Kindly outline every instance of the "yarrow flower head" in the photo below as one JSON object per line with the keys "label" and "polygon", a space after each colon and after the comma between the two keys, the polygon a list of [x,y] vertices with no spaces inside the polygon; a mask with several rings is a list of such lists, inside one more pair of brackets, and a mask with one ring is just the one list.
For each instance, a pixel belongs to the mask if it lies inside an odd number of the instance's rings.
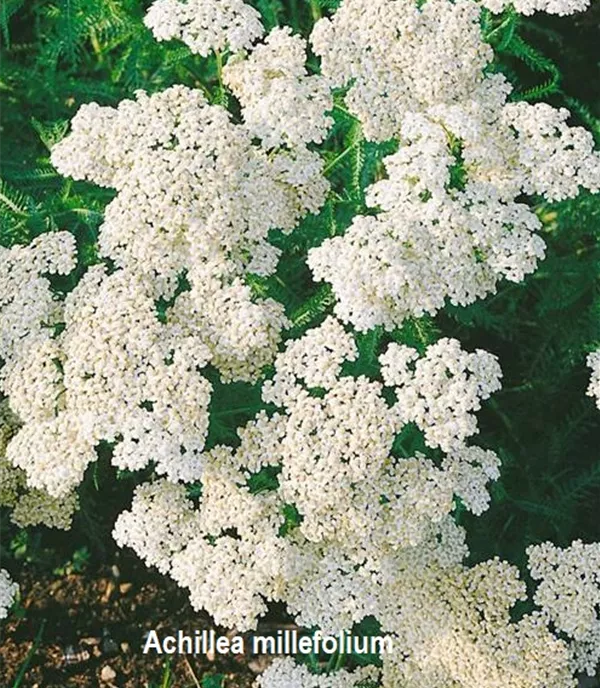
{"label": "yarrow flower head", "polygon": [[8,611],[14,602],[18,591],[19,587],[11,578],[8,572],[4,569],[0,569],[0,619],[5,619],[8,615]]}
{"label": "yarrow flower head", "polygon": [[404,423],[415,422],[424,433],[428,445],[448,451],[459,449],[466,438],[477,432],[477,423],[473,412],[480,409],[481,401],[490,397],[492,393],[500,389],[501,370],[496,357],[485,351],[479,350],[474,353],[468,353],[462,350],[458,341],[451,339],[442,339],[428,348],[424,357],[420,359],[416,349],[392,343],[380,358],[383,378],[387,385],[394,386],[397,399],[397,407]]}
{"label": "yarrow flower head", "polygon": [[255,40],[263,34],[264,30],[259,12],[241,0],[155,0],[146,14],[145,23],[151,30],[158,41],[178,39],[185,43],[193,53],[206,56],[212,51],[222,51],[228,48],[233,51],[250,47]]}
{"label": "yarrow flower head", "polygon": [[482,70],[494,55],[490,46],[484,43],[480,34],[478,5],[470,0],[451,2],[444,0],[427,0],[420,9],[414,0],[345,0],[331,19],[325,18],[317,22],[311,35],[311,42],[315,53],[321,57],[323,74],[334,87],[342,87],[351,84],[345,99],[348,108],[360,121],[367,139],[382,141],[398,135],[404,116],[410,112],[420,111],[440,103],[452,103],[469,97],[483,78]]}
{"label": "yarrow flower head", "polygon": [[569,645],[571,657],[571,665],[574,671],[587,673],[591,676],[595,674],[600,656],[600,543],[585,544],[580,540],[575,540],[569,547],[559,548],[548,542],[528,547],[527,553],[531,575],[539,583],[533,599],[556,628],[572,639]]}
{"label": "yarrow flower head", "polygon": [[588,355],[587,360],[587,364],[592,372],[590,382],[586,393],[588,396],[595,397],[598,408],[600,408],[600,351],[595,351]]}
{"label": "yarrow flower head", "polygon": [[559,548],[549,542],[531,546],[527,550],[530,571],[533,578],[540,581],[534,597],[535,602],[546,612],[559,629],[577,640],[581,640],[594,629],[599,620],[598,609],[600,602],[600,543],[585,544],[580,540],[576,540],[567,548]]}
{"label": "yarrow flower head", "polygon": [[375,680],[380,672],[374,667],[362,667],[352,672],[341,670],[329,675],[316,675],[311,673],[306,666],[296,664],[292,658],[277,658],[272,663],[257,679],[254,685],[258,688],[364,688],[376,685]]}
{"label": "yarrow flower head", "polygon": [[[600,154],[594,150],[592,135],[580,127],[568,127],[565,122],[569,112],[541,104],[505,103],[507,92],[503,78],[496,76],[481,84],[466,103],[433,106],[428,112],[405,114],[400,129],[402,143],[398,152],[383,159],[388,176],[367,188],[366,201],[377,213],[357,216],[343,235],[332,237],[308,252],[308,263],[316,280],[330,282],[337,298],[336,315],[363,331],[379,325],[391,330],[409,317],[437,312],[447,300],[456,305],[467,305],[495,290],[500,278],[518,282],[534,270],[546,251],[539,233],[542,223],[530,207],[518,199],[524,194],[544,194],[548,199],[559,200],[576,196],[582,186],[594,192],[600,189]],[[490,110],[490,101],[498,106]]]}
{"label": "yarrow flower head", "polygon": [[[268,248],[266,237],[270,229],[291,230],[306,212],[317,210],[325,200],[328,185],[322,174],[318,155],[302,148],[292,151],[280,151],[270,156],[253,144],[251,135],[244,127],[234,124],[228,112],[220,106],[209,105],[201,91],[175,86],[151,96],[139,91],[135,101],[123,100],[116,109],[91,104],[82,106],[72,123],[72,133],[52,149],[52,161],[61,172],[77,179],[85,179],[117,189],[119,193],[107,208],[99,239],[102,254],[124,267],[129,266],[156,276],[172,287],[183,270],[202,269],[202,277],[208,269],[224,279],[243,272],[256,249],[261,257]],[[271,261],[267,272],[272,272],[276,264]]]}
{"label": "yarrow flower head", "polygon": [[163,573],[170,571],[173,554],[181,550],[195,534],[198,526],[198,515],[194,512],[192,502],[186,499],[186,490],[184,486],[163,480],[158,482],[142,484],[136,489],[131,510],[120,514],[115,524],[113,536],[118,545],[122,547],[128,546],[134,549],[149,566],[154,566]]}
{"label": "yarrow flower head", "polygon": [[290,146],[322,142],[334,120],[324,113],[333,108],[333,100],[329,86],[325,79],[319,75],[309,76],[305,66],[306,56],[306,40],[292,33],[290,28],[276,28],[267,37],[264,44],[256,46],[248,58],[238,55],[230,59],[224,70],[224,81],[241,102],[244,122],[251,134],[259,138],[265,148],[279,147],[283,144]]}
{"label": "yarrow flower head", "polygon": [[509,2],[508,0],[479,0],[482,5],[494,13],[500,13],[506,10],[509,5],[513,6],[516,12],[526,16],[534,14],[536,12],[544,12],[550,14],[554,14],[563,16],[586,10],[590,5],[591,0],[513,0]]}

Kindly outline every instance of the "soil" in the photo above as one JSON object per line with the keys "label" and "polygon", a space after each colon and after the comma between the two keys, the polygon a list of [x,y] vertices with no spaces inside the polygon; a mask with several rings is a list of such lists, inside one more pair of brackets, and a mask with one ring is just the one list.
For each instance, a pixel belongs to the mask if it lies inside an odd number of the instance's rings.
{"label": "soil", "polygon": [[165,672],[165,655],[142,653],[144,633],[155,628],[161,637],[179,629],[193,635],[195,629],[214,629],[219,635],[227,632],[213,625],[207,615],[195,612],[190,605],[185,592],[171,581],[138,565],[123,575],[118,564],[79,574],[40,577],[31,571],[23,570],[19,578],[21,597],[19,608],[3,623],[0,650],[0,687],[12,688],[196,688],[204,683],[212,687],[221,684],[218,680],[207,682],[208,677],[215,674],[223,675],[222,688],[250,688],[257,672],[263,670],[268,662],[268,658],[224,655],[213,657],[202,655],[171,655],[168,659],[169,671]]}

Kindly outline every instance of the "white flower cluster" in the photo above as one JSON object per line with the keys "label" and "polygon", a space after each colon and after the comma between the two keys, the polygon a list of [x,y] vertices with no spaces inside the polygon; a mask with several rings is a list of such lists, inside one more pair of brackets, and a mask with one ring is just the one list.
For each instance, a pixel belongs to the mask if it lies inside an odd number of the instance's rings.
{"label": "white flower cluster", "polygon": [[319,156],[303,147],[278,151],[270,155],[252,143],[252,137],[244,127],[233,123],[228,112],[220,106],[209,105],[201,91],[175,86],[151,96],[138,92],[136,101],[123,100],[116,109],[92,104],[82,107],[72,122],[72,133],[52,150],[52,161],[63,174],[117,188],[118,196],[108,205],[99,238],[101,252],[120,266],[147,272],[158,278],[157,288],[169,295],[175,287],[174,280],[184,271],[188,271],[190,280],[231,281],[254,259],[253,271],[266,275],[274,270],[278,252],[265,241],[270,229],[281,228],[290,231],[306,212],[316,211],[324,201],[328,186],[322,175]]}
{"label": "white flower cluster", "polygon": [[206,279],[198,275],[189,291],[182,293],[167,313],[169,323],[182,336],[200,341],[208,348],[210,360],[219,370],[224,381],[237,380],[252,380],[258,377],[265,365],[271,363],[281,338],[281,330],[288,325],[282,305],[270,298],[257,302],[253,300],[250,287],[240,278],[235,278],[230,284],[222,285],[218,279]]}
{"label": "white flower cluster", "polygon": [[[54,328],[64,320],[63,305],[53,292],[47,275],[65,275],[75,267],[75,239],[67,232],[40,235],[28,246],[16,246],[10,249],[0,248],[0,356],[4,362],[0,375],[0,390],[9,398],[0,402],[0,504],[13,508],[11,519],[20,526],[42,523],[48,526],[66,529],[70,527],[73,514],[77,507],[77,497],[67,489],[58,497],[58,493],[50,494],[42,489],[28,489],[26,475],[21,469],[30,461],[41,461],[40,472],[32,471],[29,488],[45,488],[41,473],[46,472],[50,481],[61,481],[61,475],[54,476],[46,454],[36,457],[36,447],[28,445],[28,438],[40,432],[62,407],[61,349]],[[58,467],[62,461],[61,447],[52,447]]]}
{"label": "white flower cluster", "polygon": [[[455,551],[451,536],[442,546],[431,543],[381,562],[382,571],[361,581],[377,601],[375,608],[385,632],[392,634],[395,652],[383,656],[382,685],[386,688],[431,686],[435,688],[454,686],[497,688],[574,688],[566,645],[552,636],[543,617],[533,614],[516,623],[509,622],[509,609],[518,599],[524,599],[525,585],[519,579],[517,569],[497,560],[487,561],[468,570],[458,564],[464,553],[460,547]],[[320,678],[310,676],[306,671],[286,660],[281,663],[277,662],[263,685],[268,688],[282,685],[321,686]],[[329,595],[332,585],[338,590],[347,573],[340,575],[330,568],[325,592]],[[343,674],[343,686],[354,685],[354,676]],[[355,595],[361,592],[356,580],[349,584]],[[274,681],[282,675],[289,683]],[[443,530],[442,539],[450,534]]]}
{"label": "white flower cluster", "polygon": [[568,645],[571,652],[571,663],[574,672],[581,673],[586,673],[590,676],[595,676],[600,662],[600,620],[597,619],[592,625],[587,633],[583,637],[578,640],[574,640]]}
{"label": "white flower cluster", "polygon": [[501,370],[496,357],[486,351],[478,350],[474,353],[468,353],[462,350],[457,340],[442,339],[427,349],[425,357],[420,359],[417,351],[409,347],[392,343],[380,358],[383,379],[387,385],[395,388],[399,413],[403,423],[414,422],[424,433],[428,446],[441,448],[447,452],[458,449],[463,445],[465,438],[477,433],[477,422],[473,412],[480,409],[480,402],[490,397],[492,393],[500,389]]}
{"label": "white flower cluster", "polygon": [[581,640],[595,628],[599,619],[598,610],[600,603],[600,543],[585,544],[580,540],[576,540],[566,549],[561,549],[548,542],[528,548],[529,569],[533,578],[540,581],[534,597],[535,602],[547,613],[557,628],[577,640]]}
{"label": "white flower cluster", "polygon": [[569,665],[569,653],[566,645],[552,635],[545,620],[534,614],[526,616],[516,623],[510,623],[509,611],[516,601],[525,597],[525,584],[521,582],[516,568],[495,559],[469,568],[458,566],[439,569],[433,562],[423,563],[416,569],[416,580],[408,580],[415,575],[405,562],[402,574],[390,572],[397,580],[388,585],[383,596],[381,618],[384,629],[396,630],[400,652],[383,656],[383,687],[390,688],[401,685],[407,688],[461,686],[472,688],[483,685],[487,688],[576,688]]}
{"label": "white flower cluster", "polygon": [[329,675],[319,675],[311,674],[306,666],[296,664],[292,658],[278,658],[258,677],[255,683],[256,688],[359,688],[366,685],[374,685],[373,683],[369,684],[369,680],[375,680],[379,672],[373,667],[362,667],[352,672],[341,670]]}
{"label": "white flower cluster", "polygon": [[190,601],[195,608],[208,610],[217,622],[228,627],[245,628],[256,627],[256,619],[267,611],[266,600],[280,600],[283,582],[282,567],[287,555],[287,543],[279,537],[279,530],[285,521],[281,512],[281,500],[277,494],[268,492],[252,495],[243,474],[234,468],[229,447],[216,447],[207,458],[209,465],[203,477],[199,527],[195,536],[173,559],[172,577],[181,585],[190,589]]}
{"label": "white flower cluster", "polygon": [[344,87],[351,84],[345,99],[348,108],[360,121],[367,139],[383,141],[397,136],[406,113],[422,111],[434,105],[466,100],[481,82],[483,69],[493,56],[492,48],[481,40],[479,24],[480,7],[473,1],[428,0],[420,7],[412,0],[344,0],[332,18],[324,18],[317,22],[311,35],[311,42],[315,53],[321,57],[322,72],[333,87]]}
{"label": "white flower cluster", "polygon": [[586,394],[589,396],[595,397],[597,406],[600,410],[600,351],[595,351],[588,355],[587,360],[587,364],[591,369],[592,372],[589,385]]}
{"label": "white flower cluster", "polygon": [[[401,401],[391,407],[384,399],[382,383],[341,375],[342,364],[358,355],[352,336],[333,317],[288,346],[276,359],[274,380],[263,385],[263,399],[283,409],[269,417],[264,411],[239,432],[241,444],[235,451],[219,446],[204,455],[203,486],[195,535],[172,554],[171,575],[190,591],[194,607],[207,609],[219,623],[245,628],[254,626],[259,615],[266,611],[265,600],[284,599],[302,624],[342,629],[374,612],[374,600],[356,593],[357,587],[366,590],[375,573],[357,564],[429,542],[453,508],[453,494],[463,497],[466,506],[479,514],[488,504],[487,484],[498,477],[498,458],[491,452],[465,445],[463,440],[477,429],[463,420],[494,387],[487,377],[500,374],[493,358],[488,362],[481,351],[470,355],[459,349],[445,352],[445,369],[455,370],[455,380],[447,380],[441,392],[432,371],[429,388],[425,383],[427,369],[418,370],[419,392],[430,404],[462,395],[466,400],[464,407],[450,408],[458,426],[463,421],[462,442],[456,441],[441,467],[423,456],[395,460],[391,453],[395,437],[406,421]],[[150,532],[162,543],[169,539],[167,519],[177,522],[190,512],[178,505],[150,513],[148,496],[139,490],[130,513],[120,516],[115,533],[119,543],[131,545],[141,556],[167,570],[169,564],[151,553],[164,546],[146,543]],[[247,486],[251,475],[277,467],[277,489],[254,495]],[[300,518],[289,537],[281,536],[286,505],[293,505]],[[441,353],[434,351],[431,357],[422,359],[426,367]],[[463,545],[457,545],[458,561],[463,557]]]}
{"label": "white flower cluster", "polygon": [[140,92],[136,101],[122,101],[116,110],[92,104],[82,107],[72,122],[72,133],[52,150],[52,160],[59,170],[78,179],[87,179],[118,189],[118,196],[108,205],[99,238],[101,252],[121,267],[149,276],[155,298],[172,298],[181,275],[189,281],[190,289],[176,298],[170,315],[186,330],[186,336],[203,340],[211,351],[212,362],[219,367],[227,379],[252,379],[275,353],[281,330],[287,323],[282,306],[271,299],[254,300],[242,280],[246,270],[264,275],[274,272],[279,252],[265,240],[270,229],[291,230],[302,215],[319,209],[329,188],[322,174],[319,156],[303,146],[268,154],[252,143],[252,136],[244,127],[233,124],[227,111],[219,106],[209,106],[201,92],[179,86],[149,97]]}
{"label": "white flower cluster", "polygon": [[263,396],[267,402],[285,405],[288,398],[292,401],[300,396],[306,398],[309,394],[296,384],[302,381],[307,388],[320,388],[331,389],[336,384],[344,362],[356,360],[358,353],[353,336],[345,331],[341,323],[332,317],[328,317],[319,327],[310,329],[301,339],[287,342],[285,350],[275,360],[275,376],[273,381],[266,381],[263,385]]}
{"label": "white flower cluster", "polygon": [[120,514],[115,526],[114,535],[119,545],[132,547],[149,564],[170,575],[183,587],[190,588],[190,599],[195,609],[206,609],[220,625],[245,629],[255,627],[257,617],[266,611],[265,599],[278,599],[282,584],[280,568],[285,558],[286,543],[277,534],[283,520],[278,508],[279,500],[274,495],[252,496],[247,487],[236,484],[235,478],[244,479],[227,467],[227,450],[222,463],[218,451],[212,456],[214,463],[205,470],[199,511],[193,510],[191,501],[186,500],[184,487],[163,481],[137,488],[131,511]]}
{"label": "white flower cluster", "polygon": [[228,48],[234,51],[250,47],[255,39],[261,36],[264,31],[259,12],[241,0],[156,0],[146,14],[145,23],[151,30],[158,41],[177,39],[182,41],[195,53],[206,56],[213,50],[220,51]]}
{"label": "white flower cluster", "polygon": [[155,483],[145,483],[136,488],[131,511],[122,513],[117,520],[113,532],[114,539],[120,547],[131,546],[146,562],[149,566],[155,566],[161,573],[167,573],[171,567],[171,560],[174,553],[181,550],[197,532],[198,524],[198,516],[193,510],[191,501],[186,500],[186,488],[182,485],[163,480]]}
{"label": "white flower cluster", "polygon": [[[525,598],[525,587],[516,568],[497,560],[488,561],[471,568],[463,567],[460,563],[465,553],[463,534],[449,520],[432,531],[431,539],[414,548],[408,548],[388,556],[381,554],[367,562],[355,562],[344,566],[341,557],[326,557],[321,573],[323,580],[306,591],[305,603],[342,610],[345,605],[370,602],[370,610],[381,622],[383,631],[393,638],[395,652],[383,656],[382,685],[386,688],[431,686],[438,688],[453,686],[497,688],[575,688],[567,645],[552,635],[545,618],[533,613],[516,623],[511,623],[509,611],[515,602]],[[341,612],[337,621],[344,621]]]}
{"label": "white flower cluster", "polygon": [[[368,380],[340,377],[342,363],[357,356],[352,339],[334,319],[289,345],[276,361],[274,381],[264,389],[265,399],[284,406],[284,413],[268,417],[263,412],[240,433],[241,445],[236,451],[221,446],[208,453],[198,513],[183,501],[184,491],[165,482],[137,492],[132,511],[121,516],[115,530],[120,543],[132,545],[141,555],[158,564],[189,590],[194,607],[208,609],[218,622],[244,629],[254,626],[268,599],[284,600],[299,622],[334,632],[374,613],[387,633],[393,634],[404,652],[384,657],[383,685],[390,688],[397,685],[446,687],[450,682],[466,686],[532,688],[572,686],[568,647],[551,635],[544,620],[533,616],[511,624],[508,610],[525,593],[515,568],[494,560],[469,569],[460,564],[466,553],[464,534],[447,515],[452,507],[457,456],[449,456],[449,465],[440,469],[423,457],[395,460],[390,455],[391,443],[402,422],[396,409],[388,407],[381,396],[381,386]],[[453,369],[471,372],[463,377],[467,413],[472,410],[474,389],[483,397],[497,384],[495,362],[475,353],[470,360],[459,351]],[[329,686],[288,661],[275,663],[259,684],[269,688],[278,685]],[[247,488],[247,477],[274,464],[281,467],[276,490],[254,494]],[[389,361],[386,376],[392,385],[409,384],[416,373],[399,367],[394,371]],[[477,450],[483,467],[479,481],[482,492],[497,466],[497,459],[486,467],[482,450],[463,448],[464,454]],[[295,506],[301,519],[287,534],[282,529],[286,504]],[[184,523],[195,532],[186,539],[172,532],[173,524]],[[354,675],[331,677],[332,686],[354,682]],[[163,492],[168,503],[165,509],[153,496]],[[432,400],[440,394],[435,383],[431,386]],[[479,479],[465,479],[471,490]],[[177,490],[177,505],[168,499]],[[447,351],[446,367],[453,368]],[[325,392],[312,397],[311,390]]]}
{"label": "white flower cluster", "polygon": [[11,578],[8,572],[4,569],[0,569],[0,619],[5,619],[8,615],[8,611],[14,602],[18,591],[19,587]]}
{"label": "white flower cluster", "polygon": [[249,58],[244,59],[243,55],[234,56],[224,68],[224,81],[240,101],[245,124],[252,135],[260,138],[265,148],[277,147],[283,144],[294,146],[310,142],[321,143],[334,121],[324,113],[333,108],[333,101],[328,83],[319,75],[309,76],[305,66],[306,54],[306,40],[299,36],[292,36],[290,28],[276,28],[269,34],[264,44],[255,47]]}
{"label": "white flower cluster", "polygon": [[367,204],[378,213],[356,217],[344,235],[329,239],[309,253],[308,263],[316,280],[330,282],[337,298],[336,315],[363,331],[378,325],[391,329],[408,317],[437,312],[448,298],[452,304],[466,305],[494,291],[500,278],[519,281],[532,272],[544,254],[544,241],[536,234],[542,225],[533,211],[518,199],[524,194],[542,194],[552,201],[576,196],[581,186],[596,192],[600,189],[600,160],[590,133],[581,128],[567,126],[568,111],[543,104],[507,103],[511,87],[501,75],[483,73],[493,54],[479,32],[479,5],[471,1],[428,0],[419,10],[413,0],[345,0],[334,16],[317,22],[312,37],[314,49],[321,57],[324,76],[335,86],[350,86],[345,99],[349,111],[359,119],[366,137],[373,140],[400,139],[400,150],[384,160],[388,178],[374,183],[367,191]]}
{"label": "white flower cluster", "polygon": [[70,492],[60,497],[54,497],[43,490],[29,489],[19,498],[11,513],[11,520],[20,527],[38,525],[65,530],[69,530],[72,525],[73,517],[79,506],[79,500],[76,492]]}
{"label": "white flower cluster", "polygon": [[42,524],[46,526],[67,530],[71,527],[73,515],[78,507],[78,499],[75,493],[68,493],[63,497],[54,497],[42,490],[27,488],[26,474],[23,470],[12,465],[6,458],[6,450],[9,442],[22,426],[10,408],[6,399],[0,402],[0,506],[11,508],[11,520],[20,527]]}
{"label": "white flower cluster", "polygon": [[580,187],[585,187],[596,193],[600,190],[600,154],[593,152],[594,140],[590,132],[580,127],[570,127],[565,123],[571,114],[565,108],[557,109],[545,103],[531,105],[521,102],[507,104],[502,111],[503,123],[517,132],[517,147],[518,163],[511,172],[515,177],[514,182],[526,194],[541,194],[551,201],[574,197],[578,194]]}
{"label": "white flower cluster", "polygon": [[34,350],[20,368],[19,394],[7,389],[10,401],[24,424],[7,445],[6,455],[11,464],[26,471],[28,486],[44,490],[54,497],[64,497],[79,484],[88,465],[96,460],[95,445],[102,440],[118,443],[114,451],[114,464],[122,468],[137,469],[154,460],[159,471],[177,479],[196,479],[201,468],[195,455],[203,449],[207,426],[211,385],[197,371],[209,358],[208,348],[196,339],[179,337],[166,325],[159,322],[151,292],[144,277],[123,269],[108,276],[102,266],[89,270],[66,299],[63,315],[64,331]]}
{"label": "white flower cluster", "polygon": [[534,599],[558,630],[568,635],[573,641],[570,645],[573,671],[586,672],[591,676],[595,674],[600,657],[600,543],[585,544],[580,540],[576,540],[567,548],[559,548],[548,542],[529,547],[527,551],[530,571],[533,579],[540,581]]}
{"label": "white flower cluster", "polygon": [[[477,514],[487,507],[486,484],[497,477],[498,457],[477,447],[464,446],[448,454],[439,466],[425,457],[393,458],[392,444],[409,410],[386,404],[381,384],[342,375],[343,363],[358,355],[352,337],[331,317],[277,356],[273,381],[263,387],[264,398],[282,408],[270,417],[264,411],[239,432],[241,443],[236,449],[217,447],[205,454],[202,494],[195,509],[182,488],[164,481],[138,489],[131,511],[119,516],[114,536],[189,589],[193,606],[208,610],[219,623],[242,630],[255,627],[269,600],[284,601],[298,623],[334,634],[373,614],[400,651],[384,655],[381,680],[384,688],[457,685],[466,688],[574,688],[573,657],[590,657],[596,648],[587,634],[575,648],[552,635],[549,615],[535,612],[513,623],[509,609],[526,595],[517,568],[496,559],[466,568],[465,532],[450,517],[455,493]],[[497,362],[483,351],[467,355],[452,342],[444,341],[409,368],[413,352],[394,348],[383,357],[385,383],[401,389],[417,383],[420,395],[433,406],[444,397],[461,428],[461,416],[470,415],[498,384]],[[315,688],[353,685],[378,676],[343,673],[317,677],[288,659],[276,661],[256,683],[259,688],[290,686]],[[267,491],[251,491],[251,481],[266,470],[278,470],[276,482]],[[474,430],[468,422],[450,444]],[[586,587],[585,600],[595,603]]]}
{"label": "white flower cluster", "polygon": [[[26,248],[3,249],[0,354],[5,361],[0,382],[22,424],[5,451],[10,464],[25,471],[28,485],[70,505],[75,504],[71,491],[80,483],[89,464],[96,460],[95,447],[101,440],[115,445],[112,462],[119,468],[137,470],[152,462],[169,480],[197,481],[203,470],[202,452],[208,426],[208,406],[212,389],[199,370],[210,362],[218,368],[224,380],[254,380],[274,357],[286,321],[283,306],[271,299],[255,299],[243,278],[248,270],[265,276],[275,270],[279,252],[266,240],[270,229],[291,230],[302,216],[321,207],[328,189],[319,156],[303,144],[268,152],[256,145],[247,127],[233,124],[225,108],[209,105],[201,92],[175,86],[152,97],[140,92],[135,101],[124,101],[115,109],[92,104],[82,107],[72,122],[72,133],[52,150],[52,160],[61,172],[117,189],[117,195],[107,208],[99,239],[101,253],[117,266],[112,273],[100,266],[91,267],[62,304],[54,296],[43,273],[66,273],[75,266],[74,238],[68,233],[45,235]],[[166,303],[161,320],[157,304]],[[28,520],[20,508],[17,519]],[[44,512],[39,499],[36,514]],[[58,323],[64,330],[54,335]]]}
{"label": "white flower cluster", "polygon": [[[16,368],[32,353],[36,357],[36,351],[50,346],[53,338],[53,326],[61,321],[61,304],[53,293],[47,275],[66,275],[75,267],[75,238],[66,231],[40,235],[28,246],[16,246],[10,249],[0,247],[0,357],[5,363],[1,373],[2,392],[7,395],[18,391],[22,382]],[[35,396],[46,397],[44,389],[29,389],[29,404],[36,404]]]}
{"label": "white flower cluster", "polygon": [[494,13],[502,13],[508,6],[512,5],[517,12],[527,16],[539,11],[563,16],[586,10],[590,5],[591,0],[479,0],[482,5]]}

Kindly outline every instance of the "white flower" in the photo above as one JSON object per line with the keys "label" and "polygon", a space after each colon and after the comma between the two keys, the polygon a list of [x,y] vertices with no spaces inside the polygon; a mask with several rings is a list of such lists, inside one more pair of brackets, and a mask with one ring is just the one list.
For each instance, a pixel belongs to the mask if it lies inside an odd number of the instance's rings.
{"label": "white flower", "polygon": [[307,212],[316,212],[324,202],[329,186],[323,175],[321,158],[303,145],[270,153],[253,144],[252,134],[243,126],[233,124],[226,109],[208,104],[201,92],[177,86],[150,97],[139,91],[136,101],[122,101],[116,110],[92,104],[82,107],[72,122],[72,133],[52,149],[52,161],[63,173],[118,189],[117,197],[108,205],[99,238],[101,252],[131,274],[145,275],[149,297],[172,299],[184,273],[191,288],[179,296],[170,312],[174,325],[186,328],[191,336],[202,338],[211,351],[214,364],[221,369],[225,379],[254,379],[272,358],[280,338],[280,331],[287,323],[281,306],[270,300],[253,299],[242,280],[248,270],[264,276],[274,272],[280,252],[267,241],[269,231],[276,228],[290,231]]}
{"label": "white flower", "polygon": [[480,409],[482,400],[489,398],[492,393],[500,389],[501,370],[496,357],[486,351],[478,350],[472,354],[462,350],[457,340],[444,338],[427,348],[425,356],[419,359],[415,350],[393,343],[380,358],[383,378],[387,385],[395,386],[398,412],[404,422],[415,422],[424,433],[427,444],[432,447],[440,447],[445,451],[460,449],[465,439],[477,432],[477,423],[473,412]]}
{"label": "white flower", "polygon": [[531,546],[527,550],[530,571],[533,578],[540,581],[534,597],[535,602],[546,612],[559,629],[576,640],[583,640],[594,630],[599,620],[598,609],[600,602],[600,543],[585,544],[580,540],[576,540],[567,548],[559,548],[548,542]]}
{"label": "white flower", "polygon": [[175,553],[181,551],[198,530],[198,516],[194,511],[191,501],[187,500],[185,488],[181,485],[177,485],[164,480],[153,483],[146,483],[137,487],[133,499],[131,510],[120,514],[115,524],[112,536],[120,547],[131,547],[150,566],[156,566],[159,571],[166,573],[171,570],[172,558]]}
{"label": "white flower", "polygon": [[591,369],[592,373],[590,378],[590,382],[586,394],[589,396],[595,397],[598,408],[600,408],[600,351],[595,351],[588,355],[587,360],[587,364]]}
{"label": "white flower", "polygon": [[567,127],[568,110],[557,110],[545,104],[505,103],[508,91],[503,78],[494,75],[473,89],[472,99],[459,104],[439,104],[422,113],[405,113],[400,129],[402,144],[398,152],[384,159],[387,177],[367,188],[366,201],[378,214],[357,216],[344,234],[327,240],[322,245],[309,251],[308,262],[315,279],[329,281],[337,298],[336,315],[363,331],[379,325],[391,330],[408,317],[437,312],[447,300],[456,305],[466,305],[494,291],[500,278],[518,282],[534,271],[546,248],[538,233],[542,223],[528,206],[517,200],[523,194],[543,194],[553,201],[576,196],[581,188],[600,190],[600,154],[594,150],[592,134],[579,127]]}
{"label": "white flower", "polygon": [[151,30],[158,41],[178,39],[187,44],[192,52],[206,57],[212,50],[221,51],[228,48],[234,51],[250,47],[253,41],[262,35],[264,29],[258,12],[242,0],[155,0],[146,14],[144,22]]}
{"label": "white flower", "polygon": [[6,362],[26,359],[30,344],[38,346],[52,338],[52,327],[61,320],[61,305],[50,287],[50,283],[45,274],[66,275],[75,267],[75,237],[68,232],[44,233],[35,239],[27,246],[15,246],[9,250],[0,246],[0,357]]}
{"label": "white flower", "polygon": [[4,569],[0,569],[0,619],[6,618],[8,614],[8,610],[12,605],[16,597],[19,587],[16,583],[12,581],[8,572]]}
{"label": "white flower", "polygon": [[73,516],[79,507],[79,500],[77,494],[70,493],[58,499],[41,490],[30,490],[20,497],[11,514],[11,520],[21,528],[41,524],[45,526],[65,530],[69,530],[72,524]]}
{"label": "white flower", "polygon": [[522,102],[507,104],[502,112],[503,122],[517,131],[518,161],[522,176],[521,187],[525,193],[542,195],[552,201],[573,197],[578,194],[580,187],[584,187],[595,193],[600,191],[600,154],[594,151],[594,140],[592,134],[581,127],[569,127],[565,122],[571,114],[565,108],[556,109],[545,103],[529,104]]}
{"label": "white flower", "polygon": [[564,16],[586,10],[590,5],[590,0],[488,0],[479,0],[483,6],[495,13],[501,13],[511,4],[518,13],[528,16],[538,11]]}
{"label": "white flower", "polygon": [[265,148],[277,147],[283,144],[291,146],[312,142],[321,143],[334,120],[324,114],[333,108],[333,101],[327,81],[319,75],[309,76],[305,67],[306,53],[306,41],[299,36],[292,35],[290,28],[276,28],[269,34],[264,43],[254,48],[249,57],[236,56],[229,61],[224,70],[224,80],[242,104],[242,112],[245,124],[253,136],[260,138]]}
{"label": "white flower", "polygon": [[296,664],[293,658],[276,658],[270,665],[257,679],[254,685],[258,688],[357,688],[368,684],[364,683],[369,679],[375,680],[378,676],[378,670],[374,667],[362,667],[351,672],[342,669],[330,675],[312,675],[305,665]]}
{"label": "white flower", "polygon": [[318,21],[310,37],[314,51],[321,57],[323,74],[335,88],[350,85],[345,101],[348,109],[361,121],[366,138],[381,141],[397,136],[406,113],[421,111],[440,103],[450,103],[467,99],[483,79],[482,70],[493,57],[493,52],[480,35],[479,20],[480,10],[477,4],[468,0],[453,2],[446,0],[429,0],[420,7],[412,0],[345,0],[332,18]]}

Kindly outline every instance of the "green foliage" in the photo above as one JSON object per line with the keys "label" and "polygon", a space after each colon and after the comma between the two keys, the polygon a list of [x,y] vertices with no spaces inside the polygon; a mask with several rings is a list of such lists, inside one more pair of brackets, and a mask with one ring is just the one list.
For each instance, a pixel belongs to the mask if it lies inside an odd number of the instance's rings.
{"label": "green foliage", "polygon": [[278,476],[281,470],[279,466],[268,466],[263,468],[259,471],[251,475],[248,480],[248,488],[252,494],[256,494],[275,490],[279,485]]}
{"label": "green foliage", "polygon": [[66,562],[61,566],[55,568],[53,572],[56,575],[63,576],[80,573],[84,572],[88,566],[90,561],[90,552],[88,547],[84,546],[75,550],[70,560]]}
{"label": "green foliage", "polygon": [[[578,537],[588,541],[599,539],[600,533],[592,508],[600,495],[600,464],[597,453],[599,439],[598,410],[592,400],[584,396],[590,375],[585,365],[586,354],[600,345],[600,295],[598,287],[600,256],[597,245],[600,213],[600,197],[582,193],[577,199],[537,208],[545,227],[544,235],[547,245],[547,256],[538,270],[523,283],[503,286],[496,295],[465,309],[447,308],[446,315],[437,318],[440,327],[474,346],[481,346],[499,355],[504,373],[503,388],[487,405],[481,417],[483,428],[481,442],[502,451],[502,479],[494,486],[492,508],[480,518],[466,518],[475,560],[484,559],[493,553],[521,563],[526,545],[548,539],[563,546]],[[448,317],[456,323],[453,329]]]}
{"label": "green foliage", "polygon": [[11,17],[17,13],[22,8],[25,3],[25,0],[5,0],[0,7],[0,28],[2,35],[3,42],[8,45],[10,44],[10,37],[9,24]]}
{"label": "green foliage", "polygon": [[283,514],[285,520],[281,527],[279,532],[281,536],[285,536],[302,522],[302,517],[294,504],[285,504],[282,510]]}

